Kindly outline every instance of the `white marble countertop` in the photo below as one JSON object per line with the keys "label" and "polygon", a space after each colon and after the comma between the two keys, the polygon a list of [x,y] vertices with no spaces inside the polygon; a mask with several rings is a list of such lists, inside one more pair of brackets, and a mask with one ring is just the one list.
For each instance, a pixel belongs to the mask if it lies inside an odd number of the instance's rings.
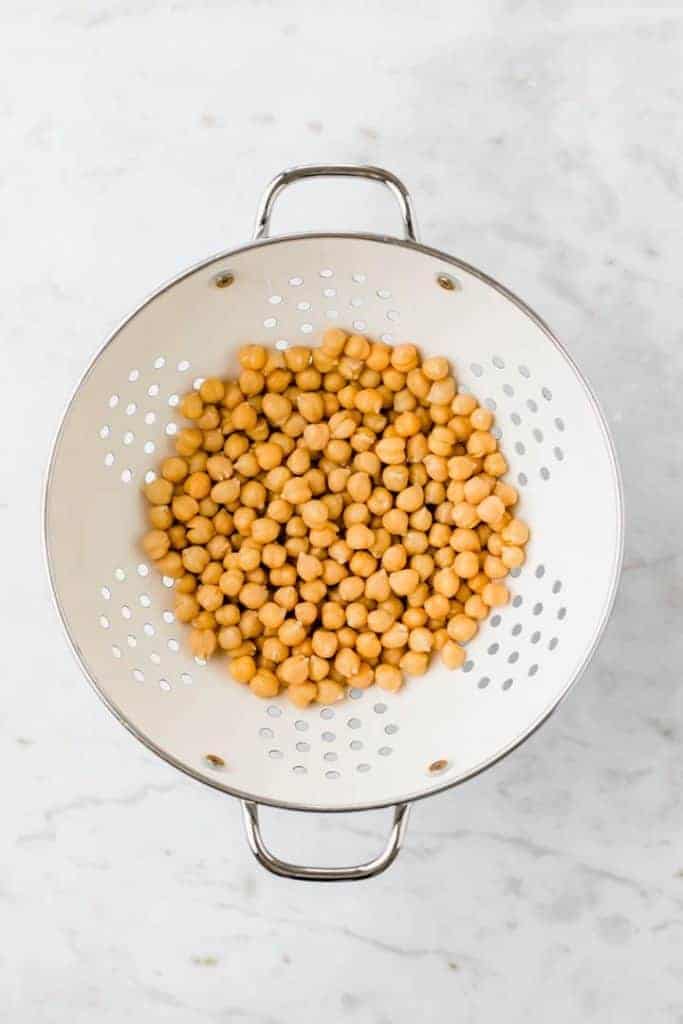
{"label": "white marble countertop", "polygon": [[[318,5],[306,0],[290,2],[7,0],[0,14],[2,38],[0,217],[6,242],[0,309],[5,376],[0,514],[3,527],[3,694],[0,727],[4,796],[2,801],[0,1003],[11,1024],[184,1024],[443,1021],[670,1022],[683,1021],[680,672],[683,583],[678,545],[681,499],[681,65],[683,25],[676,5],[505,2]],[[258,868],[245,847],[236,802],[189,781],[136,743],[93,696],[71,659],[50,603],[38,538],[41,481],[52,435],[70,389],[105,334],[149,289],[205,255],[248,239],[259,191],[272,174],[291,163],[372,161],[399,172],[413,191],[424,240],[482,266],[528,300],[553,326],[593,382],[614,430],[625,477],[628,523],[625,570],[613,622],[587,675],[555,717],[518,752],[473,782],[415,807],[405,850],[389,873],[365,885],[318,888],[274,879]],[[374,851],[387,825],[386,812],[326,819],[265,812],[265,825],[288,855],[343,859]],[[393,210],[364,195],[339,223],[312,189],[310,201],[289,210],[295,226],[388,228]]]}

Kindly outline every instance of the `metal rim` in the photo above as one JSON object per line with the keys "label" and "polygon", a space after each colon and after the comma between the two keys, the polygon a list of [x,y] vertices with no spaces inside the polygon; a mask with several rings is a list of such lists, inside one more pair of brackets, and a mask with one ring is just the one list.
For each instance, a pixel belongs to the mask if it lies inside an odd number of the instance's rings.
{"label": "metal rim", "polygon": [[[52,596],[69,646],[91,687],[115,718],[138,740],[163,760],[195,780],[238,799],[281,809],[313,813],[345,813],[394,807],[397,802],[412,803],[435,795],[462,784],[498,763],[529,739],[555,712],[584,673],[600,643],[614,606],[622,567],[624,546],[624,505],[623,484],[612,436],[599,402],[591,386],[565,348],[544,320],[514,293],[484,272],[453,256],[415,241],[404,240],[391,236],[366,233],[325,232],[287,235],[261,239],[236,248],[215,254],[186,269],[150,294],[114,328],[94,355],[72,392],[64,410],[51,450],[43,485],[42,548]],[[532,722],[528,729],[504,748],[460,777],[438,784],[425,792],[400,796],[378,802],[330,807],[322,805],[309,806],[262,797],[207,778],[176,759],[135,726],[100,688],[92,675],[76,641],[72,636],[56,588],[50,555],[48,496],[65,422],[81,387],[87,380],[100,356],[114,341],[121,330],[155,299],[186,278],[217,261],[233,257],[248,251],[294,241],[328,239],[364,240],[397,246],[441,260],[472,275],[491,287],[513,304],[539,327],[566,362],[583,388],[597,418],[607,449],[616,489],[617,505],[617,546],[608,593],[592,644],[561,694],[550,708]]]}

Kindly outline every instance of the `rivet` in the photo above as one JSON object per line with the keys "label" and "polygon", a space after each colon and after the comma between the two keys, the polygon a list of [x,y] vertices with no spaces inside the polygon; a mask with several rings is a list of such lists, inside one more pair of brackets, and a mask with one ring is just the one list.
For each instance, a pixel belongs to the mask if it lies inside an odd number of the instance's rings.
{"label": "rivet", "polygon": [[444,771],[448,766],[448,761],[445,759],[439,759],[429,764],[428,771],[431,773],[438,773]]}
{"label": "rivet", "polygon": [[228,287],[234,283],[235,279],[235,276],[232,272],[224,271],[217,274],[214,278],[215,287],[222,288]]}
{"label": "rivet", "polygon": [[442,289],[449,291],[455,291],[458,286],[456,280],[449,275],[443,273],[437,274],[437,282]]}

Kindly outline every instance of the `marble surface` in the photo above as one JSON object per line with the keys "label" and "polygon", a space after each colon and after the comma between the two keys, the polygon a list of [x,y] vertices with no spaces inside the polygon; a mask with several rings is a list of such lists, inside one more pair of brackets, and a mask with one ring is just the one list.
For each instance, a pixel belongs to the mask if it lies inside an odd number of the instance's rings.
{"label": "marble surface", "polygon": [[[541,2],[343,4],[333,9],[305,0],[291,2],[4,0],[0,14],[2,37],[0,220],[6,245],[0,288],[0,342],[5,363],[0,509],[3,527],[1,763],[2,767],[0,1017],[16,1024],[183,1024],[442,1021],[683,1022],[683,852],[681,848],[681,562],[678,544],[681,500],[681,64],[683,29],[679,5]],[[41,482],[51,438],[72,385],[104,335],[151,287],[207,254],[248,238],[260,188],[282,166],[317,161],[376,162],[399,172],[414,193],[423,238],[488,270],[526,298],[552,324],[595,385],[615,434],[624,473],[628,521],[625,568],[615,614],[595,661],[559,713],[516,754],[468,785],[415,806],[404,853],[387,875],[361,886],[310,887],[266,876],[246,851],[236,802],[187,780],[135,743],[92,696],[68,653],[49,598],[39,543]],[[264,824],[278,849],[292,856],[347,859],[376,849],[388,824],[386,812],[326,819],[266,812]],[[282,225],[392,229],[393,208],[359,187],[342,207],[315,189],[282,209]]]}

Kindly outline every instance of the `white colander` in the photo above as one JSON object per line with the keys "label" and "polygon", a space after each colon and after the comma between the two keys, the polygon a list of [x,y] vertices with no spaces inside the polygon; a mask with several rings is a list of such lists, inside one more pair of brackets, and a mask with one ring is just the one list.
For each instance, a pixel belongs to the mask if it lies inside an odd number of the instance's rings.
{"label": "white colander", "polygon": [[[205,261],[157,291],[112,334],[87,370],[65,413],[50,462],[45,502],[46,549],[54,596],[70,641],[86,675],[114,715],[149,748],[187,774],[243,800],[248,839],[257,858],[271,871],[291,877],[321,880],[364,878],[382,871],[398,853],[410,802],[464,781],[514,749],[547,718],[585,668],[598,643],[615,597],[622,552],[622,498],[617,464],[605,422],[585,379],[543,322],[517,298],[480,271],[417,242],[410,199],[404,186],[391,174],[375,167],[298,167],[277,177],[265,191],[252,244]],[[512,603],[492,615],[468,647],[468,662],[455,674],[438,663],[395,695],[370,687],[336,706],[298,710],[284,698],[263,702],[229,679],[224,661],[198,662],[188,653],[186,628],[173,620],[171,579],[160,579],[138,546],[146,522],[140,490],[179,428],[178,397],[202,377],[235,371],[237,350],[243,343],[314,344],[330,323],[390,341],[416,341],[428,354],[449,356],[461,384],[494,411],[512,481],[521,491],[520,515],[532,525],[527,564],[511,574]],[[389,186],[401,205],[405,238],[354,234],[314,234],[268,238],[269,215],[278,192],[294,180],[321,175],[366,177]],[[370,863],[345,868],[315,868],[285,863],[267,852],[258,827],[258,804],[312,811],[348,811],[395,805],[394,826],[385,850]]]}

